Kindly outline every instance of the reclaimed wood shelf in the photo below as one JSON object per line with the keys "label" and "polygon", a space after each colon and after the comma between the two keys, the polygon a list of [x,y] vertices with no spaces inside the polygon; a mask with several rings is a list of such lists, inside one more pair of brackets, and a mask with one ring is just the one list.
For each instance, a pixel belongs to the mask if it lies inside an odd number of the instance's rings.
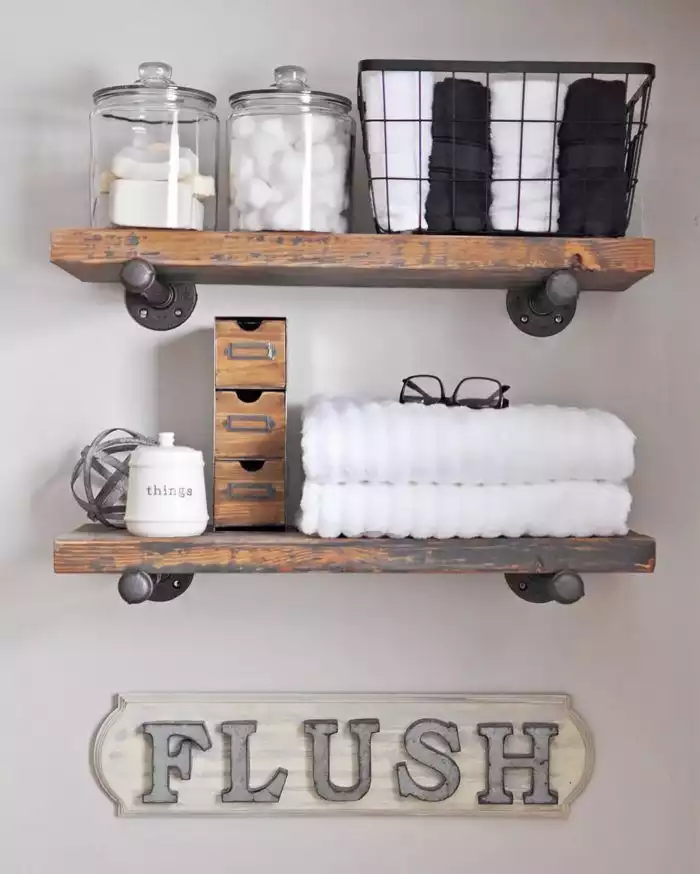
{"label": "reclaimed wood shelf", "polygon": [[655,542],[653,538],[632,532],[626,536],[585,538],[505,538],[458,540],[372,539],[321,539],[290,530],[278,532],[244,531],[208,532],[199,537],[178,539],[146,539],[96,525],[87,525],[70,534],[57,538],[54,543],[54,570],[60,574],[117,573],[137,569],[152,573],[187,574],[205,573],[306,572],[476,573],[487,572],[541,574],[570,570],[580,573],[652,573],[655,565]]}
{"label": "reclaimed wood shelf", "polygon": [[537,285],[557,270],[574,268],[582,290],[623,291],[654,271],[654,240],[643,238],[572,238],[524,236],[463,236],[352,234],[338,235],[302,232],[239,233],[124,229],[69,229],[53,231],[51,242],[51,261],[84,282],[117,282],[123,263],[138,256],[149,261],[164,280],[171,282],[327,286],[489,288],[507,289]]}

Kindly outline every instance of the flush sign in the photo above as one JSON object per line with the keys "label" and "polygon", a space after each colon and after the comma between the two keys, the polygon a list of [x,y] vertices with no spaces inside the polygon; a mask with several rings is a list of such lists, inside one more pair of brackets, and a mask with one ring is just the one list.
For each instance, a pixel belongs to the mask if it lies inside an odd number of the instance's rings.
{"label": "flush sign", "polygon": [[94,741],[93,760],[96,776],[122,816],[337,814],[523,815],[564,816],[591,779],[594,746],[588,729],[564,695],[246,695],[209,693],[120,694],[115,708],[102,725]]}

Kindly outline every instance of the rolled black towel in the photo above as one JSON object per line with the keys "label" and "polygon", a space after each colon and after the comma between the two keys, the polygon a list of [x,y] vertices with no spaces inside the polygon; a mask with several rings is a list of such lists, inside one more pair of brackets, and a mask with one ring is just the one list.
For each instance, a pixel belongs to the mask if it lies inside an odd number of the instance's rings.
{"label": "rolled black towel", "polygon": [[489,135],[489,92],[481,83],[465,79],[449,78],[436,84],[434,91],[432,131],[433,142],[429,166],[430,187],[426,201],[426,221],[429,230],[443,232],[455,230],[467,233],[479,232],[487,228],[492,160]]}
{"label": "rolled black towel", "polygon": [[586,78],[575,81],[568,89],[563,116],[558,135],[559,147],[560,206],[559,231],[564,234],[598,236],[622,236],[626,229],[627,174],[625,170],[626,108],[626,86],[624,82]]}

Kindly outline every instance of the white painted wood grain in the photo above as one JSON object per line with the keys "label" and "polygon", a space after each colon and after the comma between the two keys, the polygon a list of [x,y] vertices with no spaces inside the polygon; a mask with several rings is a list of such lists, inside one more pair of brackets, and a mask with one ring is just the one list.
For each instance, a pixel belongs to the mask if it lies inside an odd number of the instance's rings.
{"label": "white painted wood grain", "polygon": [[[119,816],[151,815],[327,815],[331,814],[516,815],[564,817],[590,780],[595,754],[591,734],[567,695],[545,694],[445,694],[439,695],[377,694],[241,694],[199,693],[129,693],[116,696],[116,706],[100,727],[93,744],[93,767],[99,783],[115,804]],[[557,806],[524,806],[518,797],[529,785],[529,771],[507,771],[506,787],[517,794],[513,806],[478,806],[477,793],[485,789],[485,741],[476,734],[476,725],[485,722],[512,722],[516,731],[507,752],[529,753],[528,740],[518,731],[523,722],[553,722],[559,725],[559,735],[552,739],[550,766],[551,786],[560,794]],[[462,750],[453,756],[461,771],[461,783],[455,795],[440,803],[430,803],[399,797],[395,781],[395,763],[408,761],[411,774],[426,785],[435,784],[435,773],[407,759],[403,747],[404,731],[415,719],[433,718],[454,722],[459,728]],[[333,718],[341,724],[331,743],[331,780],[341,785],[353,784],[351,739],[345,724],[351,718],[378,718],[382,727],[372,742],[372,788],[358,803],[330,803],[313,794],[308,740],[303,733],[304,719]],[[177,805],[144,805],[140,798],[149,785],[150,749],[140,727],[150,721],[205,721],[213,746],[206,753],[193,748],[192,778],[187,782],[171,777],[171,788],[180,794]],[[252,785],[264,784],[279,766],[290,773],[278,804],[221,804],[220,795],[228,785],[228,763],[219,726],[224,720],[258,720],[258,732],[250,738]]]}

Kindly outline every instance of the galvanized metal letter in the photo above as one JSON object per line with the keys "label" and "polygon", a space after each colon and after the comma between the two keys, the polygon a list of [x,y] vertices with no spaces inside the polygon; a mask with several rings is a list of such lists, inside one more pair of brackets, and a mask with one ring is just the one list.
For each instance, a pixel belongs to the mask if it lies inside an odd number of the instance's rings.
{"label": "galvanized metal letter", "polygon": [[430,768],[439,774],[440,780],[433,786],[426,786],[415,781],[411,776],[405,762],[397,763],[396,768],[398,790],[401,797],[412,797],[429,802],[439,802],[450,798],[458,789],[461,779],[460,769],[453,759],[425,739],[425,735],[433,735],[443,740],[453,754],[461,750],[458,728],[455,724],[433,719],[422,719],[411,724],[406,731],[404,737],[404,746],[406,754],[415,761]]}
{"label": "galvanized metal letter", "polygon": [[506,790],[504,783],[505,771],[511,769],[528,769],[531,773],[531,790],[522,794],[522,800],[525,805],[556,805],[558,801],[558,793],[550,788],[550,770],[549,766],[551,738],[559,734],[558,725],[553,723],[524,723],[521,731],[531,739],[531,754],[507,754],[505,750],[506,739],[514,734],[513,723],[484,723],[477,726],[477,733],[486,740],[487,767],[486,771],[487,789],[477,794],[479,805],[513,805],[513,793]]}
{"label": "galvanized metal letter", "polygon": [[355,753],[357,780],[351,787],[341,787],[330,780],[330,737],[338,732],[338,721],[313,719],[304,721],[304,732],[311,738],[312,752],[312,775],[315,792],[322,799],[333,802],[349,802],[361,800],[370,789],[372,776],[371,755],[372,736],[380,730],[380,724],[378,719],[355,719],[347,721],[348,730],[355,742]]}
{"label": "galvanized metal letter", "polygon": [[196,745],[200,750],[205,751],[211,748],[211,741],[204,722],[154,722],[142,724],[142,731],[149,737],[151,745],[151,789],[142,796],[143,804],[177,804],[179,795],[170,788],[170,775],[172,771],[180,780],[189,780],[191,776],[192,760],[192,744]]}
{"label": "galvanized metal letter", "polygon": [[229,721],[221,724],[221,732],[230,739],[230,788],[222,793],[221,798],[222,803],[278,803],[288,776],[288,770],[279,767],[272,777],[262,786],[253,790],[250,785],[250,758],[249,737],[257,731],[257,721],[250,721]]}

